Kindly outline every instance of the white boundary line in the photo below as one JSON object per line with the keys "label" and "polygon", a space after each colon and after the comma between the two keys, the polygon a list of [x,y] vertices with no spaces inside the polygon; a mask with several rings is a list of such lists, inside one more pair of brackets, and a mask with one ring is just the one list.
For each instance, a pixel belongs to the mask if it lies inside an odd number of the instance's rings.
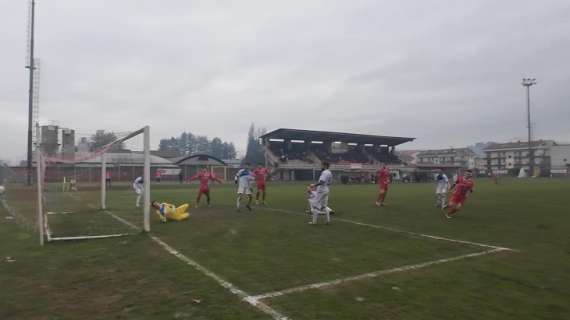
{"label": "white boundary line", "polygon": [[[430,238],[431,239],[451,242],[474,246],[475,246],[493,249],[501,249],[501,251],[518,251],[518,250],[505,247],[497,246],[475,242],[468,241],[455,239],[432,235],[407,231],[391,227],[360,222],[352,220],[340,218],[334,218],[334,220],[348,223],[363,226],[399,233],[405,234],[418,237]],[[302,213],[294,211],[281,209],[269,208],[264,208],[271,211],[293,214],[301,215]]]}
{"label": "white boundary line", "polygon": [[[156,236],[148,234],[151,240],[184,263],[192,267],[206,276],[216,281],[221,286],[228,290],[233,294],[238,296],[242,300],[261,311],[271,316],[275,320],[288,320],[288,318],[263,302],[247,299],[252,296],[250,295],[233,284],[225,280],[213,272],[178,251]],[[132,228],[138,230],[142,230],[142,229],[129,222],[107,210],[103,211],[112,217]]]}
{"label": "white boundary line", "polygon": [[242,300],[261,311],[269,315],[276,320],[286,320],[288,318],[266,304],[257,300],[250,299],[251,296],[231,283],[225,280],[219,276],[176,250],[157,237],[151,235],[150,238],[168,252],[178,258],[178,259],[216,281],[220,285],[228,290],[233,294],[238,296]]}
{"label": "white boundary line", "polygon": [[417,264],[403,266],[390,269],[376,271],[334,280],[325,282],[322,282],[299,286],[277,291],[265,293],[259,295],[247,297],[246,300],[259,303],[259,300],[277,297],[293,293],[301,292],[312,289],[320,289],[334,286],[358,280],[377,277],[388,274],[408,271],[415,270],[435,265],[456,261],[464,259],[486,255],[503,251],[509,251],[508,249],[502,248],[495,248],[490,250],[474,253],[466,254],[454,257],[441,259]]}

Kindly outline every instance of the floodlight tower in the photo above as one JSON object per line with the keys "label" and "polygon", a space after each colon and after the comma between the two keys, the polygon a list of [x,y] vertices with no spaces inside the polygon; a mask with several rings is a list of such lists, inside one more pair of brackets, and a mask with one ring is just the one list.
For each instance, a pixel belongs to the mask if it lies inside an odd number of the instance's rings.
{"label": "floodlight tower", "polygon": [[35,67],[34,54],[34,34],[35,4],[35,0],[31,0],[30,4],[29,31],[29,42],[28,46],[29,54],[29,60],[27,66],[25,67],[29,69],[29,81],[28,104],[28,126],[27,149],[27,186],[32,186],[32,136],[34,96],[34,71]]}
{"label": "floodlight tower", "polygon": [[529,174],[532,175],[534,174],[534,156],[532,151],[531,140],[532,139],[531,132],[531,125],[530,102],[530,87],[538,83],[535,78],[523,78],[521,84],[526,87],[527,99],[527,117],[528,139],[528,146],[529,168]]}

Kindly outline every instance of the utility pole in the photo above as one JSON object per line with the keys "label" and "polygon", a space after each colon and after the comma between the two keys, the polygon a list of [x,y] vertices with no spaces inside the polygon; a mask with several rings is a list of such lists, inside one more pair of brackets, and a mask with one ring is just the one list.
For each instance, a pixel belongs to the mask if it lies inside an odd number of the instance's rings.
{"label": "utility pole", "polygon": [[25,67],[29,69],[29,102],[28,128],[27,151],[27,185],[30,186],[32,185],[32,145],[33,107],[34,85],[34,70],[35,66],[34,57],[34,30],[35,8],[35,0],[31,0],[30,17],[29,58],[29,64]]}
{"label": "utility pole", "polygon": [[528,147],[529,169],[529,176],[532,176],[534,173],[534,155],[532,149],[532,137],[531,124],[530,101],[530,87],[537,83],[535,78],[523,78],[522,83],[523,86],[526,87],[527,99],[527,117],[528,139]]}

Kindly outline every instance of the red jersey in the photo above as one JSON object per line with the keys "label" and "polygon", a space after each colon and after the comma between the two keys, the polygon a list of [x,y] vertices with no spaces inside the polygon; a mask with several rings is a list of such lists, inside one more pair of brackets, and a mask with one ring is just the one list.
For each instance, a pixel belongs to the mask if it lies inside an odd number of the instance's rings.
{"label": "red jersey", "polygon": [[192,180],[199,180],[200,182],[200,188],[203,189],[207,189],[209,186],[209,182],[212,181],[219,181],[219,179],[212,173],[208,172],[204,173],[205,172],[200,172],[189,179]]}
{"label": "red jersey", "polygon": [[390,181],[390,172],[388,168],[386,167],[383,168],[378,171],[377,180],[379,185],[388,185]]}
{"label": "red jersey", "polygon": [[263,168],[257,168],[253,171],[253,175],[258,185],[259,184],[263,184],[265,183],[270,172],[267,168],[261,167]]}
{"label": "red jersey", "polygon": [[468,193],[472,191],[474,186],[474,183],[472,179],[465,179],[465,178],[461,176],[459,177],[458,177],[456,182],[454,191],[453,193],[454,197],[462,198],[466,197]]}

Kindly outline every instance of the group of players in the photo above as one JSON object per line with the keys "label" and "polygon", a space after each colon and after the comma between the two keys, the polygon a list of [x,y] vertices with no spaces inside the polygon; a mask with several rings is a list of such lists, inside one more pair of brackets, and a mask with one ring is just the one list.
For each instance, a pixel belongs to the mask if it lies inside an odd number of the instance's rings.
{"label": "group of players", "polygon": [[[245,207],[252,212],[253,188],[252,184],[255,180],[256,190],[256,205],[265,205],[266,195],[266,182],[270,176],[270,170],[260,164],[252,171],[250,163],[246,163],[244,167],[237,172],[234,178],[237,189],[236,210],[241,212],[241,203],[245,196],[247,200]],[[199,180],[199,187],[197,196],[195,202],[195,208],[199,207],[203,195],[206,199],[206,204],[209,208],[211,202],[210,183],[216,182],[222,184],[222,180],[206,168],[204,168],[190,178],[190,181]],[[176,212],[181,213],[180,207],[187,211],[188,205],[186,204],[176,207],[171,204],[152,201],[152,206],[160,217],[163,222],[166,222],[167,218],[173,220],[182,220],[177,218],[173,219],[170,217],[176,217],[180,216]],[[144,193],[144,179],[139,176],[133,182],[133,189],[137,195],[136,202],[136,208],[140,207],[140,203]]]}
{"label": "group of players", "polygon": [[[452,184],[441,168],[436,176],[436,207],[441,209],[445,218],[450,219],[462,208],[469,194],[473,192],[474,184],[471,170],[465,170],[462,176],[458,176]],[[272,172],[261,164],[252,170],[250,164],[246,163],[244,167],[236,173],[234,180],[237,187],[236,210],[241,212],[241,204],[245,198],[247,211],[252,211],[253,191],[253,181],[256,186],[256,205],[266,205],[266,183]],[[325,161],[322,165],[321,173],[316,184],[311,184],[307,187],[308,213],[312,215],[312,219],[308,224],[317,224],[318,216],[325,215],[326,223],[330,223],[330,216],[335,211],[329,207],[328,202],[333,176],[329,168],[330,164]],[[198,180],[200,184],[196,200],[195,207],[199,206],[203,195],[205,196],[207,207],[211,204],[210,183],[215,182],[223,182],[213,173],[204,168],[190,178],[190,181]],[[379,192],[375,203],[376,207],[384,207],[391,179],[389,168],[383,164],[377,173],[377,182],[379,186]],[[144,188],[144,180],[139,176],[133,183],[133,188],[137,194],[136,206],[139,207]],[[160,203],[153,201],[153,207],[159,211]],[[447,195],[451,191],[451,197],[447,202]],[[166,220],[163,213],[161,219]]]}

